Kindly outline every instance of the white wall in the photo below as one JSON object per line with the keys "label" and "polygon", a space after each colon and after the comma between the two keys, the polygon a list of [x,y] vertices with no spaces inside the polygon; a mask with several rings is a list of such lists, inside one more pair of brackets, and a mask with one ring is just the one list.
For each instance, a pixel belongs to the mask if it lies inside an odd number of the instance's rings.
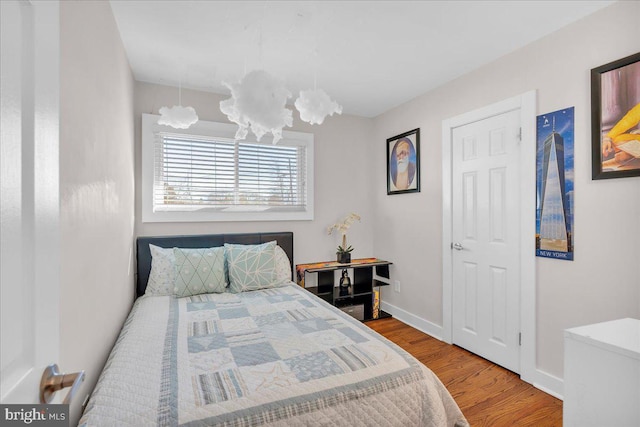
{"label": "white wall", "polygon": [[[141,113],[158,114],[158,109],[164,106],[171,106],[178,103],[178,88],[137,82],[135,86],[136,169],[136,234],[141,236],[158,235],[230,233],[270,231],[294,231],[294,263],[300,263],[335,259],[335,249],[341,241],[339,236],[326,234],[326,228],[352,211],[361,214],[362,222],[354,224],[348,234],[348,240],[354,247],[353,257],[374,257],[372,229],[373,219],[372,204],[368,193],[372,167],[366,160],[366,149],[371,140],[372,120],[348,115],[328,117],[322,125],[311,126],[298,120],[297,111],[294,111],[294,127],[284,129],[314,133],[315,187],[315,215],[313,221],[216,222],[173,223],[141,223]],[[193,106],[201,120],[229,123],[220,111],[219,102],[229,96],[182,89],[182,104]]]}
{"label": "white wall", "polygon": [[394,278],[402,281],[402,291],[399,295],[386,287],[383,292],[383,300],[415,316],[436,331],[442,324],[442,276],[441,272],[442,204],[441,132],[443,120],[534,89],[538,91],[537,115],[575,105],[575,262],[537,258],[537,365],[540,370],[560,378],[563,374],[563,329],[623,317],[640,317],[640,177],[591,181],[590,69],[640,51],[640,2],[619,2],[561,30],[375,118],[375,129],[371,164],[384,171],[386,161],[383,143],[387,138],[417,127],[421,128],[421,193],[387,196],[384,172],[373,174],[373,198],[376,209],[374,250],[377,256],[395,261]]}
{"label": "white wall", "polygon": [[60,2],[61,45],[60,136],[60,219],[61,245],[60,358],[59,365],[64,371],[73,372],[82,369],[86,370],[86,380],[71,407],[71,424],[77,422],[84,397],[92,390],[133,301],[133,270],[129,268],[134,228],[134,168],[133,79],[118,31],[108,2]]}

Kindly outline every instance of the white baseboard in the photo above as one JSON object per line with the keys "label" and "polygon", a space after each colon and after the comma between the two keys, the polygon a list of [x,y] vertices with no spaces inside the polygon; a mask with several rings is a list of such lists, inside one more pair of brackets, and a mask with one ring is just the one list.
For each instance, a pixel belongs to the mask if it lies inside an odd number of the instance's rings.
{"label": "white baseboard", "polygon": [[381,304],[381,309],[389,313],[396,318],[404,323],[417,329],[437,339],[442,341],[442,327],[425,319],[419,317],[411,313],[397,307],[386,302],[382,301]]}
{"label": "white baseboard", "polygon": [[[381,301],[381,309],[389,313],[402,322],[435,338],[442,341],[442,327],[436,324],[415,315],[386,302]],[[563,380],[555,376],[538,369],[536,369],[535,374],[530,383],[538,389],[563,401]]]}
{"label": "white baseboard", "polygon": [[536,369],[535,377],[531,383],[533,386],[546,393],[561,400],[563,400],[564,383],[562,379],[550,374],[540,370],[541,369]]}

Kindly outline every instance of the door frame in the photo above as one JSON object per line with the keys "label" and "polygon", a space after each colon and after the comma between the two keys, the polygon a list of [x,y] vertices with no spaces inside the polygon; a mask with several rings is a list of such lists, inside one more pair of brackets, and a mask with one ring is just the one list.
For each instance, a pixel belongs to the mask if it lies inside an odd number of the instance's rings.
{"label": "door frame", "polygon": [[519,160],[520,196],[520,323],[521,338],[520,359],[520,375],[522,380],[533,384],[536,370],[536,296],[535,287],[536,281],[535,272],[535,196],[536,172],[535,168],[536,148],[535,132],[536,110],[536,91],[534,90],[466,113],[444,120],[442,126],[443,234],[442,238],[443,278],[443,341],[452,344],[453,305],[452,242],[452,154],[453,130],[461,126],[511,111],[520,110],[521,134],[521,147]]}
{"label": "door frame", "polygon": [[[59,180],[60,52],[60,12],[59,1],[14,1],[21,12],[19,24],[22,39],[16,40],[2,40],[11,48],[6,51],[19,59],[4,71],[9,78],[20,78],[20,87],[13,88],[11,95],[19,105],[20,119],[13,122],[13,126],[2,126],[2,143],[11,148],[18,147],[13,154],[19,165],[4,163],[3,167],[20,168],[18,180],[9,184],[14,186],[9,190],[20,192],[10,203],[22,214],[18,231],[8,239],[3,235],[3,248],[10,248],[21,254],[21,264],[13,267],[21,272],[20,283],[6,283],[0,279],[0,286],[21,286],[23,301],[15,301],[38,314],[27,326],[19,359],[10,362],[0,377],[0,400],[3,404],[14,403],[39,403],[40,382],[44,368],[48,365],[57,362],[60,355],[60,318],[59,314],[60,286],[59,273],[60,267],[59,222],[60,202]],[[13,117],[2,117],[3,123]]]}

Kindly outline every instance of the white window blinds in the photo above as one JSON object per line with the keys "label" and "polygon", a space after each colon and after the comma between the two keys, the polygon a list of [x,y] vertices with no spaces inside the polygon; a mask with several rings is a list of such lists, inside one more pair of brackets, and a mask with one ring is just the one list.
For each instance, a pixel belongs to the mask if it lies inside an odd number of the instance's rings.
{"label": "white window blinds", "polygon": [[307,174],[306,145],[271,145],[204,136],[158,132],[155,134],[154,153],[153,211],[184,211],[206,209],[240,211],[257,211],[268,210],[297,211],[306,209],[307,201],[306,187]]}

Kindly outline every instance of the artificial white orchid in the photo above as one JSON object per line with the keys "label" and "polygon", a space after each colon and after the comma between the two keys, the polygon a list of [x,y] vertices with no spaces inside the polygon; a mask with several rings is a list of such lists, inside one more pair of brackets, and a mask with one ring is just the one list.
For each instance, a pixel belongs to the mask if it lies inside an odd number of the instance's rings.
{"label": "artificial white orchid", "polygon": [[342,245],[338,247],[337,253],[348,253],[354,250],[351,246],[347,247],[346,240],[346,232],[355,221],[360,221],[361,217],[357,214],[352,212],[344,218],[339,222],[332,225],[327,228],[328,235],[332,234],[334,230],[342,234]]}

